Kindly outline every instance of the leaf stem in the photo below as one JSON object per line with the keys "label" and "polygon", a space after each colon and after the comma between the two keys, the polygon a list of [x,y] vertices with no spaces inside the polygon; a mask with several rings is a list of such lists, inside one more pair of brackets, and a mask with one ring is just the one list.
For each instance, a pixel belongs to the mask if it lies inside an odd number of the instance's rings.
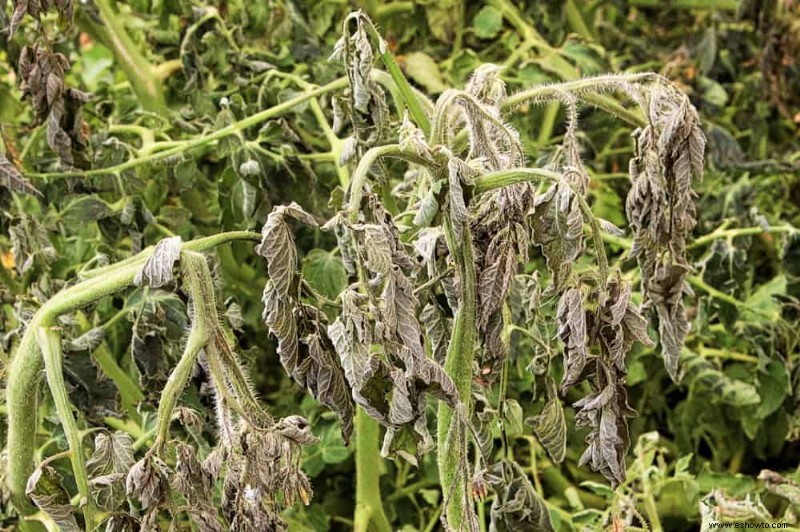
{"label": "leaf stem", "polygon": [[756,227],[738,228],[723,230],[716,230],[708,234],[698,238],[688,245],[686,249],[694,249],[708,244],[720,239],[729,239],[744,236],[752,236],[756,235],[785,233],[790,234],[800,234],[800,229],[788,225],[784,225],[765,227]]}

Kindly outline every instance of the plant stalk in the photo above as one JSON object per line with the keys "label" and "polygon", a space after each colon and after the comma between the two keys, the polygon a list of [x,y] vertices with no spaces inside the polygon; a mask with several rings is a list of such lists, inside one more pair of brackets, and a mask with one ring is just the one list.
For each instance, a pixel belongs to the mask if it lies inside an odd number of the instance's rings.
{"label": "plant stalk", "polygon": [[371,529],[380,532],[391,532],[391,527],[384,512],[381,498],[380,479],[380,469],[382,461],[379,448],[379,425],[362,408],[358,406],[355,419],[355,428],[356,492],[356,505],[353,526],[355,532],[366,532]]}
{"label": "plant stalk", "polygon": [[[445,223],[445,234],[448,246],[456,263],[460,282],[460,298],[454,321],[445,361],[445,371],[455,384],[465,412],[470,412],[474,352],[477,340],[477,315],[476,276],[471,233],[467,224],[462,227],[463,239],[460,243],[456,241],[453,229],[448,219]],[[464,518],[468,513],[464,505],[465,483],[466,479],[460,477],[462,460],[467,460],[467,454],[465,431],[455,426],[461,421],[453,419],[454,411],[443,403],[439,403],[437,436],[438,444],[438,465],[444,500],[447,500],[446,515],[448,525],[457,531],[463,529],[465,522]]]}
{"label": "plant stalk", "polygon": [[164,75],[142,55],[122,24],[123,16],[114,12],[107,0],[93,0],[94,5],[98,8],[100,22],[96,21],[90,14],[81,12],[79,16],[79,22],[82,28],[94,38],[112,51],[116,60],[125,74],[144,109],[165,116],[168,111],[161,84]]}

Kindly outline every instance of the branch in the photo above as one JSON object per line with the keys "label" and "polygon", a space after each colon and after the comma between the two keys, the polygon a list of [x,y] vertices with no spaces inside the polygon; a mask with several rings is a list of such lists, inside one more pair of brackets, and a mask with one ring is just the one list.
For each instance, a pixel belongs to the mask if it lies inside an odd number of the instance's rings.
{"label": "branch", "polygon": [[152,162],[182,154],[192,149],[204,146],[230,135],[236,134],[241,131],[287,112],[302,103],[318,96],[347,87],[347,77],[342,77],[322,86],[301,94],[282,103],[254,114],[211,133],[182,141],[173,141],[173,146],[167,149],[153,153],[149,153],[141,157],[137,157],[113,166],[84,171],[76,170],[70,170],[51,173],[27,173],[27,177],[42,179],[51,179],[80,176],[87,177],[114,174]]}
{"label": "branch", "polygon": [[[27,480],[34,467],[34,452],[38,425],[37,408],[38,385],[43,362],[42,353],[37,343],[37,330],[54,322],[58,316],[74,311],[107,296],[121,291],[132,285],[134,278],[155,248],[150,247],[137,255],[118,264],[98,269],[92,277],[60,292],[40,307],[29,323],[8,369],[6,400],[8,407],[8,429],[7,442],[8,458],[6,481],[14,507],[23,515],[34,513],[35,509],[25,494]],[[260,241],[262,235],[252,232],[239,231],[218,234],[182,244],[182,251],[204,251],[225,243],[239,240]]]}

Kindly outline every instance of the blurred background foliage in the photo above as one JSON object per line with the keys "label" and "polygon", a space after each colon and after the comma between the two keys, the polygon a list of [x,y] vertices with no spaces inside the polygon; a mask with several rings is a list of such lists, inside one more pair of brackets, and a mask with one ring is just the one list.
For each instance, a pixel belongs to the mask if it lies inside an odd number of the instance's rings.
{"label": "blurred background foliage", "polygon": [[[628,360],[630,401],[640,416],[633,421],[628,481],[612,492],[600,476],[576,466],[585,435],[572,429],[573,409],[565,407],[570,443],[565,464],[553,466],[527,423],[545,404],[531,369],[542,348],[530,338],[555,338],[554,324],[542,323],[534,335],[514,334],[508,427],[515,436],[512,452],[547,500],[558,530],[623,526],[629,516],[643,509],[666,530],[695,530],[707,515],[760,519],[775,517],[795,523],[800,437],[799,354],[800,307],[800,128],[800,3],[795,0],[556,0],[535,2],[431,0],[377,2],[307,1],[94,0],[75,5],[75,26],[58,30],[55,24],[22,23],[13,38],[0,32],[0,119],[4,153],[41,193],[41,197],[0,189],[0,368],[5,366],[20,329],[39,305],[85,267],[120,260],[168,235],[188,239],[222,231],[260,228],[272,206],[296,201],[309,211],[329,217],[341,195],[337,150],[318,126],[315,104],[307,103],[221,140],[164,158],[150,156],[286,101],[313,84],[322,85],[342,76],[341,66],[327,61],[345,16],[354,6],[364,9],[378,25],[408,78],[432,97],[448,86],[463,86],[471,72],[485,61],[502,65],[510,93],[534,84],[610,72],[658,71],[680,86],[699,110],[709,141],[706,178],[698,187],[698,225],[690,249],[693,265],[692,330],[683,355],[687,373],[681,386],[672,383],[654,349],[639,346]],[[159,392],[178,356],[186,326],[185,302],[175,294],[139,290],[70,316],[62,324],[76,339],[65,362],[73,401],[89,421],[147,438]],[[287,518],[295,530],[346,530],[351,525],[354,475],[352,452],[341,440],[336,419],[286,377],[260,316],[264,268],[247,244],[221,248],[214,267],[219,289],[259,392],[276,416],[300,413],[308,418],[321,440],[303,459],[316,493],[312,505],[292,510]],[[71,65],[64,84],[90,94],[80,127],[89,174],[65,176],[28,101],[22,101],[16,69],[24,43],[33,42],[40,30]],[[595,214],[624,227],[624,199],[628,191],[627,162],[632,152],[630,129],[587,107],[581,116],[583,155],[592,174],[591,201]],[[430,456],[416,469],[405,463],[382,462],[385,508],[395,527],[405,530],[435,530],[441,505],[435,463]],[[513,119],[531,160],[546,160],[563,135],[563,109],[556,104],[520,109]],[[340,261],[331,259],[332,236],[310,231],[298,234],[305,274],[322,294],[336,294],[344,282]],[[51,406],[43,403],[42,456],[67,448]],[[195,385],[184,400],[206,418],[199,439],[214,433],[207,391]],[[624,271],[636,278],[636,263],[625,258],[629,240],[610,236],[608,246]],[[121,44],[104,32],[111,19],[130,39]],[[0,0],[0,26],[8,26],[13,6]],[[142,98],[147,80],[156,81],[159,93]],[[133,158],[142,164],[103,171]],[[100,327],[99,342],[81,335]],[[544,269],[540,257],[529,264],[529,271]],[[780,472],[779,480],[760,473],[765,469]],[[134,407],[143,396],[151,407]]]}

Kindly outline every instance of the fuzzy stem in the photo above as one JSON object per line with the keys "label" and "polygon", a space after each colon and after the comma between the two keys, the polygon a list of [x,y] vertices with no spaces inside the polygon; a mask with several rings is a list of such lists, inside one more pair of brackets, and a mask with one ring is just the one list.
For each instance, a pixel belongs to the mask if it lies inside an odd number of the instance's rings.
{"label": "fuzzy stem", "polygon": [[122,24],[123,16],[114,12],[107,0],[93,0],[99,11],[99,23],[89,13],[80,13],[79,21],[84,30],[94,38],[112,51],[116,60],[125,74],[144,109],[162,115],[166,115],[168,111],[161,85],[163,75],[142,55]]}
{"label": "fuzzy stem", "polygon": [[380,532],[391,532],[391,527],[383,510],[380,486],[380,468],[381,460],[379,446],[379,425],[362,408],[358,406],[355,419],[356,505],[353,526],[354,532],[366,532],[371,529]]}
{"label": "fuzzy stem", "polygon": [[94,529],[94,516],[95,510],[83,453],[82,436],[72,411],[64,378],[62,365],[63,357],[61,333],[54,320],[44,320],[41,325],[35,328],[35,332],[39,346],[43,356],[46,376],[61,424],[70,448],[70,459],[76,484],[80,495],[81,500],[79,505],[82,509],[87,532]]}
{"label": "fuzzy stem", "polygon": [[77,176],[89,177],[114,174],[152,162],[181,154],[190,150],[210,144],[225,137],[239,133],[243,130],[285,113],[302,103],[318,96],[347,87],[348,81],[346,77],[342,77],[327,84],[301,94],[284,102],[254,114],[208,134],[188,139],[184,141],[173,141],[174,146],[164,150],[153,153],[149,153],[141,157],[135,157],[117,165],[84,171],[76,170],[62,171],[55,173],[27,173],[28,177],[43,179],[48,178],[61,178]]}
{"label": "fuzzy stem", "polygon": [[501,105],[502,110],[512,109],[523,104],[548,102],[561,100],[564,94],[570,94],[611,114],[637,127],[647,126],[647,120],[641,113],[625,108],[613,99],[597,93],[603,91],[620,91],[624,84],[638,84],[659,82],[663,79],[656,74],[648,73],[641,74],[627,74],[594,76],[566,82],[540,85],[520,92],[506,98]]}
{"label": "fuzzy stem", "polygon": [[158,455],[169,438],[169,428],[174,408],[191,375],[199,353],[209,340],[208,322],[211,312],[215,312],[213,289],[209,295],[207,283],[203,282],[206,277],[210,280],[207,264],[204,257],[190,252],[181,253],[184,289],[190,295],[192,308],[192,322],[184,352],[164,387],[158,407],[156,438],[153,448]]}
{"label": "fuzzy stem", "polygon": [[[102,268],[102,273],[60,292],[40,307],[27,327],[9,367],[6,392],[6,402],[8,406],[8,423],[7,444],[8,458],[6,481],[14,507],[23,515],[31,515],[35,510],[25,494],[27,480],[34,467],[34,454],[38,421],[36,417],[39,380],[42,367],[42,354],[36,340],[36,330],[53,322],[60,315],[77,310],[102,298],[125,289],[131,285],[135,276],[153,251],[152,247],[143,251],[132,260],[126,260],[120,265]],[[203,251],[231,241],[242,240],[260,241],[262,235],[253,232],[235,231],[198,239],[184,244],[182,250]]]}
{"label": "fuzzy stem", "polygon": [[[445,361],[445,370],[456,386],[460,400],[465,408],[465,412],[470,412],[474,352],[477,340],[476,277],[471,233],[467,224],[462,227],[463,239],[460,243],[456,241],[452,226],[447,219],[445,223],[445,234],[448,246],[456,263],[460,285],[460,298],[454,321]],[[460,462],[466,459],[466,440],[463,431],[455,430],[453,415],[453,410],[443,403],[439,403],[437,436],[438,442],[438,464],[443,495],[447,501],[446,515],[449,526],[456,530],[462,530],[467,513],[462,496],[466,479],[460,478]]]}
{"label": "fuzzy stem", "polygon": [[425,162],[407,151],[403,151],[398,144],[390,144],[371,148],[362,156],[356,169],[351,176],[348,207],[349,221],[353,223],[357,221],[364,189],[369,171],[378,159],[389,156],[399,157],[413,163],[422,164]]}

